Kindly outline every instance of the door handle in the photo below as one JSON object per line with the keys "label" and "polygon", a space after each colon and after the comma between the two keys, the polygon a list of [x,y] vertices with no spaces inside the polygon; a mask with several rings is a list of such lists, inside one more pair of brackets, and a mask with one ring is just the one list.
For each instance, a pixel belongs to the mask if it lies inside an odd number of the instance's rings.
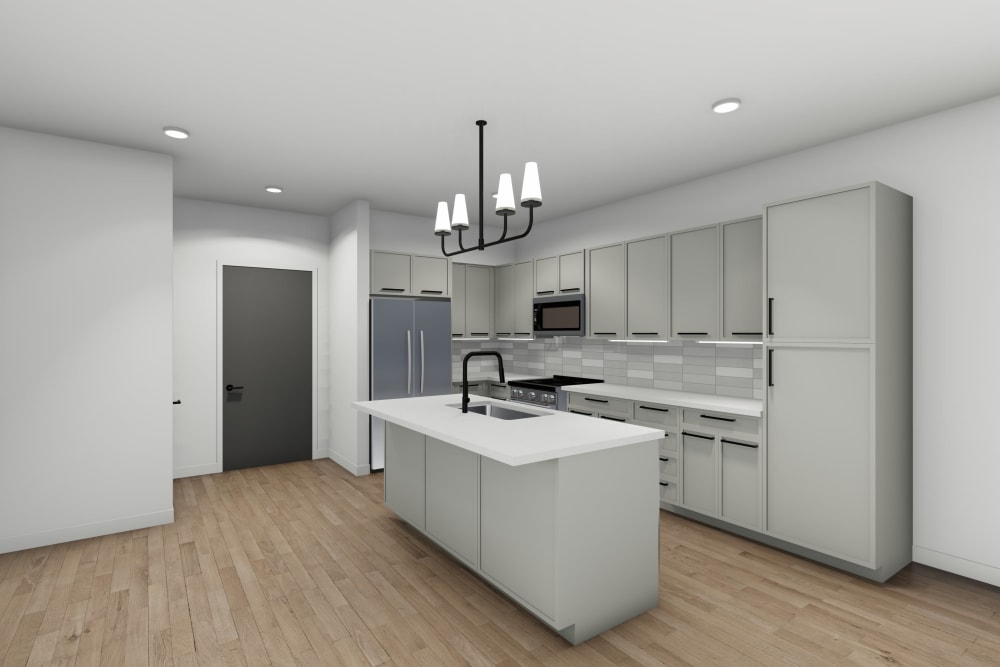
{"label": "door handle", "polygon": [[411,330],[407,330],[407,395],[412,394],[412,339]]}
{"label": "door handle", "polygon": [[175,400],[171,403],[174,405],[179,405],[181,404],[181,400],[177,399],[179,400]]}
{"label": "door handle", "polygon": [[425,376],[424,358],[424,332],[422,329],[420,332],[420,393],[423,394],[425,384],[424,380]]}
{"label": "door handle", "polygon": [[231,384],[227,384],[225,388],[227,392],[228,391],[231,392],[237,390],[243,390],[245,386],[235,386]]}

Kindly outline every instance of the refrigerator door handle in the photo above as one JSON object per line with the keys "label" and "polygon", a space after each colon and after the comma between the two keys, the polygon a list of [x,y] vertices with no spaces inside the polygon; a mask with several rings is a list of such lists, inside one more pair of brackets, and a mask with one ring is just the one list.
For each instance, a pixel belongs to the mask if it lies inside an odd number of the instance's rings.
{"label": "refrigerator door handle", "polygon": [[420,332],[420,361],[421,365],[420,370],[420,393],[423,394],[424,392],[425,365],[424,363],[425,359],[424,350],[424,332],[422,329]]}
{"label": "refrigerator door handle", "polygon": [[411,330],[407,329],[407,395],[412,394],[412,341]]}

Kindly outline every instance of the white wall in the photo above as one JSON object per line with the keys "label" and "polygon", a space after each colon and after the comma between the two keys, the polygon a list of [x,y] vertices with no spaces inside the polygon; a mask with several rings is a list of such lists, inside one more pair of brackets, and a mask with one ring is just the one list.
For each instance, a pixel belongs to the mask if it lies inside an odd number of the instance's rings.
{"label": "white wall", "polygon": [[518,248],[519,260],[676,229],[760,214],[763,203],[876,179],[914,196],[914,560],[1000,585],[1000,534],[993,515],[1000,504],[1000,487],[995,478],[1000,465],[1000,450],[989,417],[995,413],[1000,360],[986,341],[1000,328],[1000,313],[992,293],[1000,282],[1000,218],[997,213],[997,194],[1000,181],[1000,97],[991,99],[702,179],[558,220],[543,221]]}
{"label": "white wall", "polygon": [[329,222],[326,217],[179,198],[175,200],[174,225],[174,395],[183,402],[175,408],[173,469],[175,478],[222,471],[221,444],[217,436],[221,415],[218,410],[222,379],[217,377],[217,305],[221,286],[216,284],[218,263],[317,271],[318,277],[318,443],[314,456],[327,456],[329,432],[330,357],[329,352]]}
{"label": "white wall", "polygon": [[334,214],[331,219],[330,265],[332,378],[331,395],[331,433],[330,458],[357,475],[370,473],[370,455],[368,443],[368,417],[353,409],[350,402],[369,399],[368,329],[368,297],[370,289],[370,224],[371,213],[368,202],[356,201]]}
{"label": "white wall", "polygon": [[0,553],[171,522],[173,518],[171,471],[171,255],[172,160],[168,156],[8,129],[0,128],[0,411]]}

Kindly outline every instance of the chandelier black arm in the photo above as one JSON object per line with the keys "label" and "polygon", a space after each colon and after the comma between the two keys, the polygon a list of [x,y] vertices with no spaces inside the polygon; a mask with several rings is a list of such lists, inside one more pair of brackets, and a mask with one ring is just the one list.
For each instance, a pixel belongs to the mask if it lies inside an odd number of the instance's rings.
{"label": "chandelier black arm", "polygon": [[[498,240],[488,243],[484,243],[483,248],[488,247],[502,243],[520,239],[526,237],[531,231],[533,223],[533,207],[528,209],[529,211],[529,222],[527,228],[520,234],[506,238],[503,236]],[[506,216],[504,216],[505,220],[506,225]],[[505,230],[504,234],[506,234]]]}

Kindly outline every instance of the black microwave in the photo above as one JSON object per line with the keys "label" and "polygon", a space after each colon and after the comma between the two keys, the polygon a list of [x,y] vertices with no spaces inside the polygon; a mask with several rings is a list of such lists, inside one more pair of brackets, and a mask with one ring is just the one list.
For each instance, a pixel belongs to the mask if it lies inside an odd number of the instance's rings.
{"label": "black microwave", "polygon": [[571,336],[584,336],[586,332],[585,305],[585,295],[577,294],[559,296],[535,297],[533,303],[533,336],[538,337]]}

